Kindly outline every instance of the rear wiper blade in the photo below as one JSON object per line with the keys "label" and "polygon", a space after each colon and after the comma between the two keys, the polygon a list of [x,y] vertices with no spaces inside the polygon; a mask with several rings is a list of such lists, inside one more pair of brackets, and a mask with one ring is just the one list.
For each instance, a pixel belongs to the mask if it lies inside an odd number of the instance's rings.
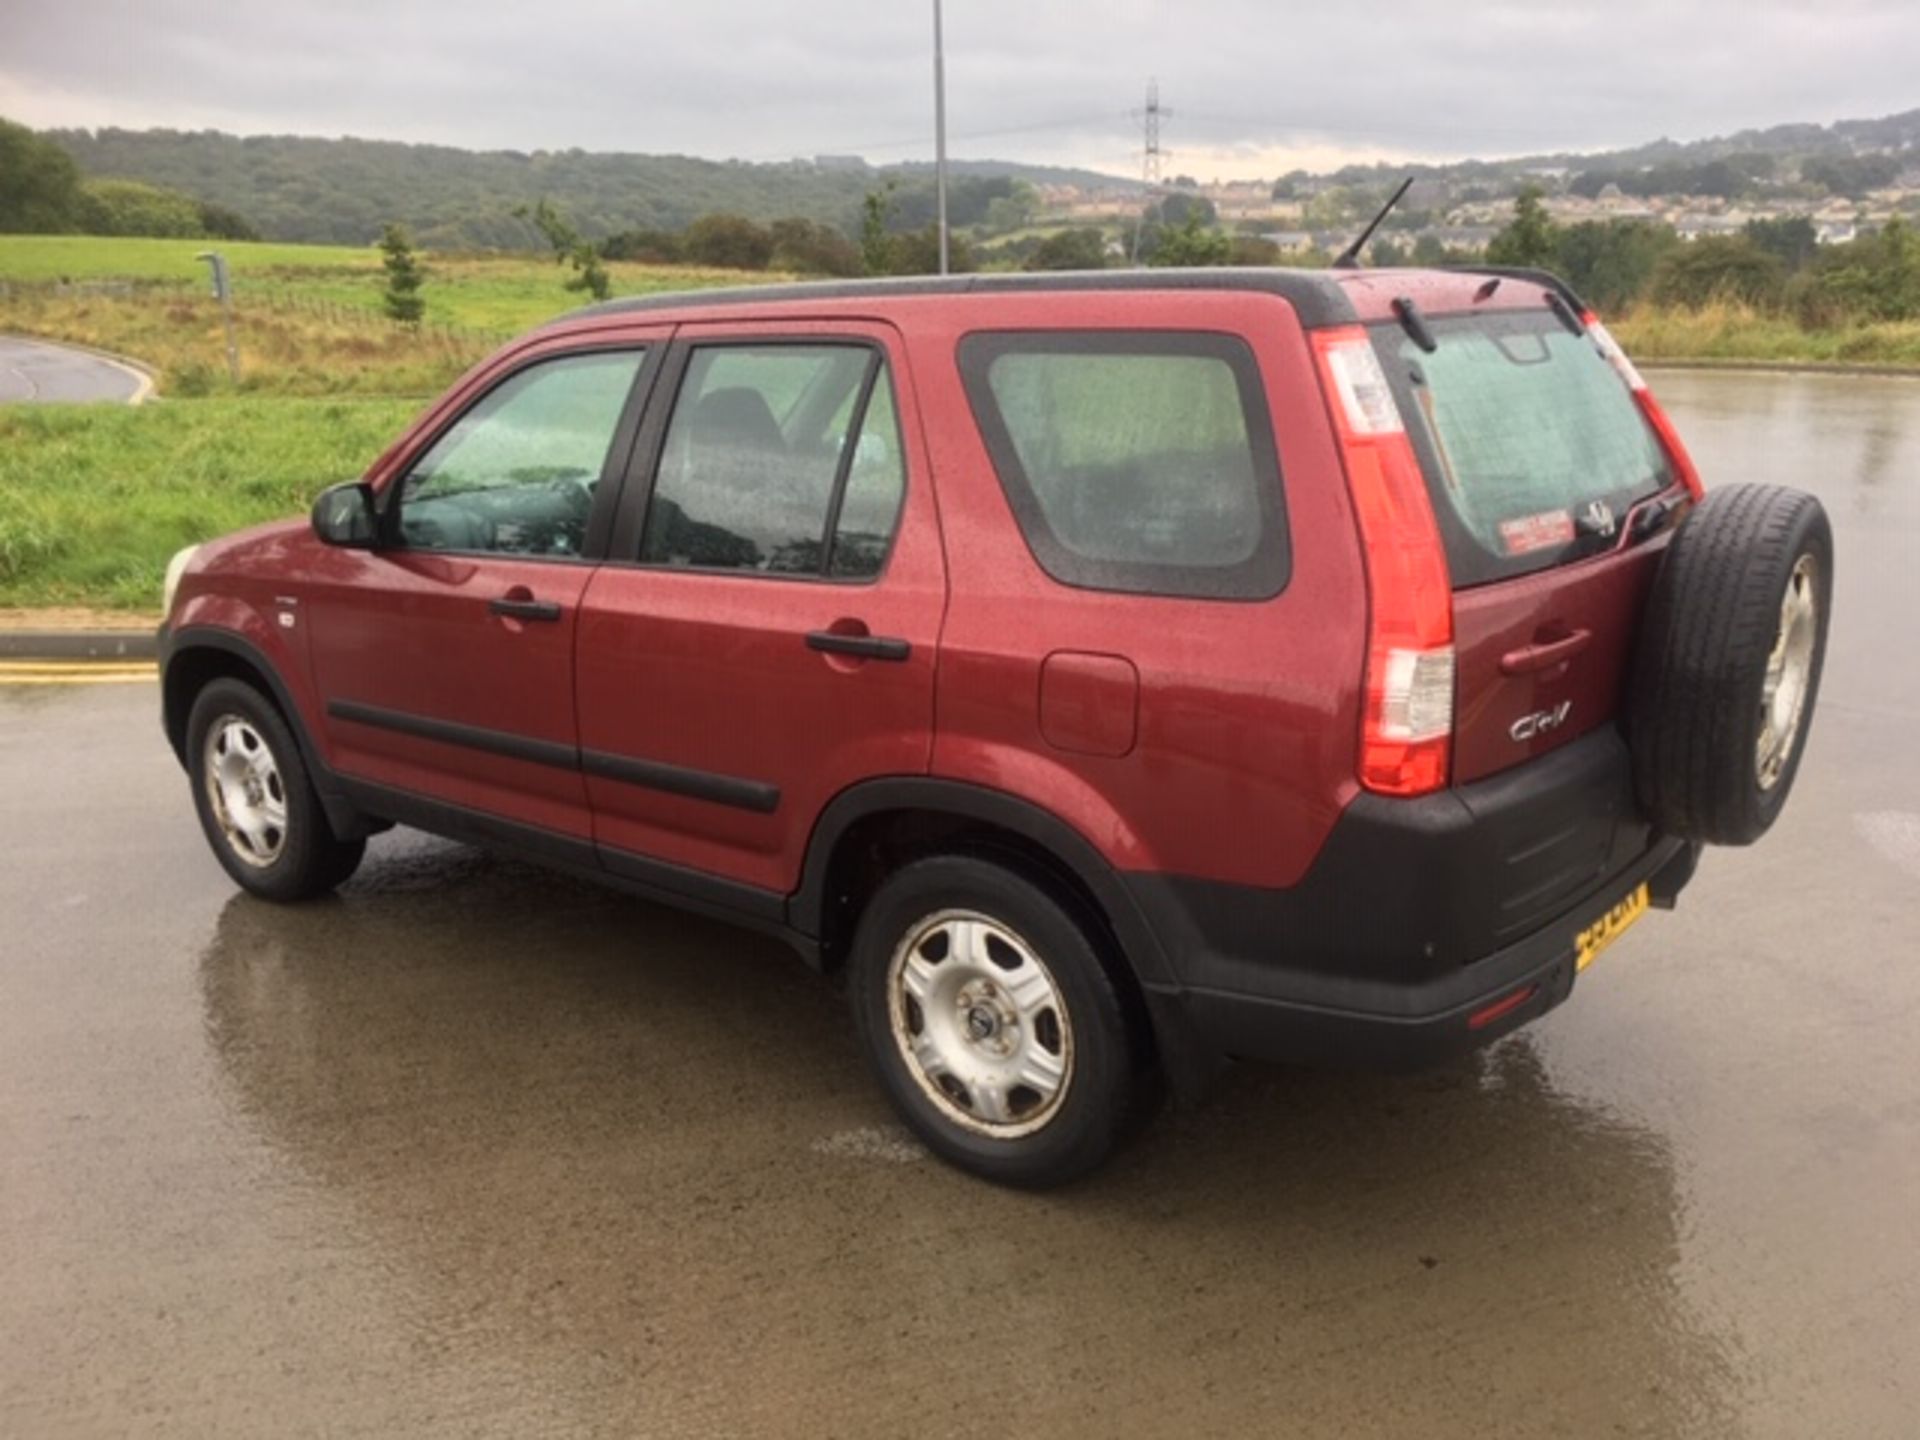
{"label": "rear wiper blade", "polygon": [[1546,302],[1557,318],[1576,336],[1584,336],[1587,332],[1586,325],[1564,295],[1555,289],[1547,289],[1546,294]]}

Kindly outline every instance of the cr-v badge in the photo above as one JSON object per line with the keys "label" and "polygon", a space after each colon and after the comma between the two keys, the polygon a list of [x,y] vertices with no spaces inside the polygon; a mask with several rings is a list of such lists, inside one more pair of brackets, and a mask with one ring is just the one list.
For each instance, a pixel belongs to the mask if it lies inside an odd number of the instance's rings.
{"label": "cr-v badge", "polygon": [[1572,704],[1571,700],[1564,700],[1557,706],[1522,716],[1511,725],[1509,733],[1516,742],[1525,742],[1555,729],[1564,723],[1569,716]]}

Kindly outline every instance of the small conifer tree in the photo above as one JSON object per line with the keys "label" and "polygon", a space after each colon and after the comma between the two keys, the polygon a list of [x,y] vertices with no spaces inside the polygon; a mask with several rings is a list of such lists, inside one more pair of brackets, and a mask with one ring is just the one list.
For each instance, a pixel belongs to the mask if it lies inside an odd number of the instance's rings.
{"label": "small conifer tree", "polygon": [[418,325],[424,313],[424,300],[420,293],[425,276],[404,227],[390,223],[385,227],[380,244],[386,276],[383,304],[390,318],[404,325]]}

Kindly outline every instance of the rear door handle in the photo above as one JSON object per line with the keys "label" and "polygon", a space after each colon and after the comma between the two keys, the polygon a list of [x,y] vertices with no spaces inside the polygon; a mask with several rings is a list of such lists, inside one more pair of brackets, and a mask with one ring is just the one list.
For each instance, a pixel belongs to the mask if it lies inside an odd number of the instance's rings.
{"label": "rear door handle", "polygon": [[1570,660],[1587,648],[1592,639],[1592,631],[1581,627],[1562,637],[1519,647],[1504,654],[1499,662],[1502,674],[1513,676],[1539,672]]}
{"label": "rear door handle", "polygon": [[805,639],[808,648],[825,653],[850,655],[871,659],[900,662],[910,658],[911,644],[903,639],[862,634],[851,634],[828,630],[807,632]]}
{"label": "rear door handle", "polygon": [[543,622],[558,622],[562,615],[562,607],[556,602],[514,597],[509,596],[492,600],[489,607],[492,614],[526,621]]}

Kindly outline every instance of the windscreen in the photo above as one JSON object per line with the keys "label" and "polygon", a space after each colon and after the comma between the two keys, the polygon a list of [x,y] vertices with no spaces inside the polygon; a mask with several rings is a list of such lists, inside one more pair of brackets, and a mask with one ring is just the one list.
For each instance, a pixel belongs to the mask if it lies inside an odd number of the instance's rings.
{"label": "windscreen", "polygon": [[1425,351],[1398,322],[1373,326],[1374,340],[1426,475],[1457,588],[1548,568],[1612,546],[1629,508],[1673,482],[1668,459],[1629,391],[1589,335],[1575,332],[1554,311],[1539,309],[1423,318],[1436,348]]}

